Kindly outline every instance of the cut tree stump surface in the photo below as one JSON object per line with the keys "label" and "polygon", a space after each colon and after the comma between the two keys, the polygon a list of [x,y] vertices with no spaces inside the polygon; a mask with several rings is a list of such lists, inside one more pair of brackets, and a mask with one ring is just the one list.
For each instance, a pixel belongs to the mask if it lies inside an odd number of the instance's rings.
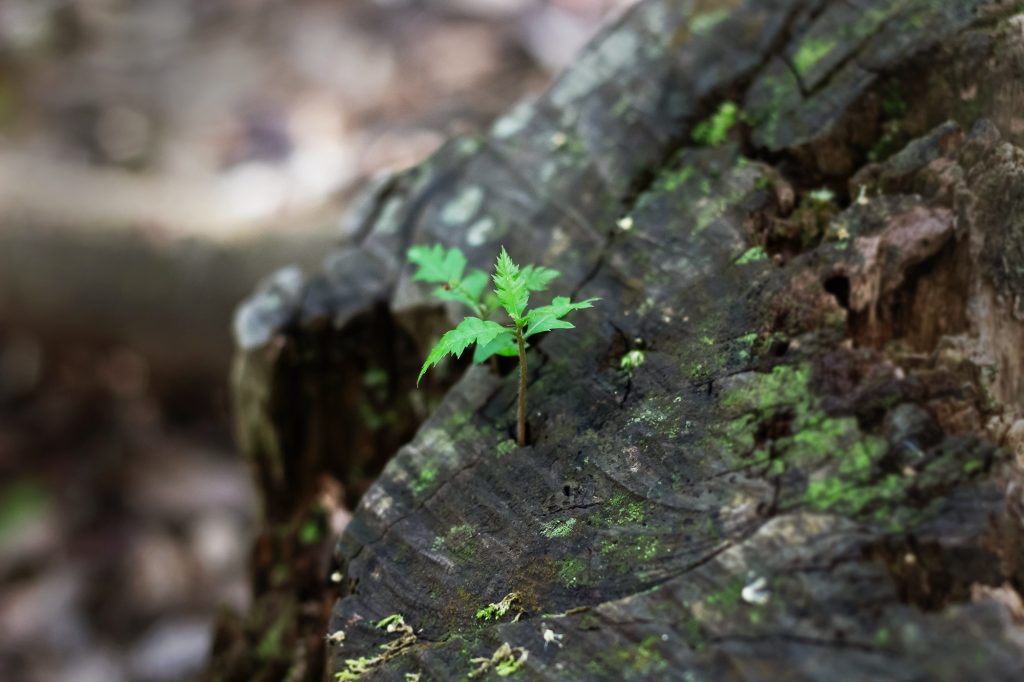
{"label": "cut tree stump surface", "polygon": [[[295,460],[342,472],[352,462],[320,421],[296,417],[320,399],[293,387],[315,383],[326,362],[334,373],[366,369],[308,339],[344,341],[368,314],[393,321],[400,343],[443,330],[425,288],[411,280],[403,255],[411,244],[439,242],[464,249],[473,266],[486,268],[502,243],[515,259],[559,269],[554,293],[603,299],[574,319],[577,330],[544,338],[530,350],[529,447],[514,446],[515,377],[478,366],[466,371],[366,493],[336,551],[346,594],[334,609],[329,632],[345,631],[344,643],[332,648],[331,672],[373,679],[455,680],[503,661],[517,679],[752,679],[1017,680],[1024,668],[1022,477],[1012,449],[1024,441],[1024,302],[1024,131],[1011,100],[1020,83],[1022,21],[1009,4],[963,0],[761,1],[710,3],[649,0],[607,30],[545,95],[500,119],[486,138],[455,140],[426,164],[385,184],[365,208],[361,246],[329,256],[324,270],[284,297],[272,284],[249,300],[237,318],[242,351],[236,385],[243,445],[259,460],[285,461],[271,477],[305,485]],[[743,117],[719,145],[695,131],[730,100]],[[393,395],[408,394],[421,356],[391,359]],[[478,610],[513,593],[516,606],[497,622],[476,618]],[[290,347],[331,356],[325,360],[281,365]],[[415,637],[374,627],[390,614],[401,614]],[[644,361],[630,372],[620,368],[621,357],[637,349]],[[286,409],[277,407],[282,390],[306,396]]]}

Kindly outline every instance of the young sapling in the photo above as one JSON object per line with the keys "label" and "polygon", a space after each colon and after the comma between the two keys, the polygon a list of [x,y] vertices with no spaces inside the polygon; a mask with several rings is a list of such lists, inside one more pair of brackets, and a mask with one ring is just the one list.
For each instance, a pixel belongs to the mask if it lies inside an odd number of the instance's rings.
{"label": "young sapling", "polygon": [[[555,297],[550,304],[528,310],[529,293],[544,291],[560,273],[553,269],[530,265],[521,268],[513,262],[502,246],[493,274],[494,292],[484,293],[488,275],[480,270],[465,271],[467,261],[461,250],[454,248],[446,250],[439,244],[432,247],[415,246],[408,251],[408,260],[419,267],[412,279],[440,285],[432,293],[442,300],[460,302],[475,314],[463,319],[456,328],[445,333],[430,352],[420,371],[417,384],[429,368],[436,365],[447,355],[461,356],[466,348],[475,344],[473,363],[481,363],[496,355],[519,357],[519,379],[517,421],[517,442],[520,447],[526,445],[526,421],[527,339],[536,334],[557,329],[571,329],[574,325],[562,319],[572,311],[591,307],[596,298],[573,302],[567,297]],[[501,307],[510,321],[503,324],[489,319]]]}

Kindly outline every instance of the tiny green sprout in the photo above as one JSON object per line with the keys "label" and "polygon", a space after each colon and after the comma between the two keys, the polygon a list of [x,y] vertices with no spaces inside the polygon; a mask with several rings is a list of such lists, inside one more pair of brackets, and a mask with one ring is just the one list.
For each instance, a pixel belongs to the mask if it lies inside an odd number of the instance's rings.
{"label": "tiny green sprout", "polygon": [[517,592],[512,592],[496,603],[491,603],[475,612],[475,618],[478,620],[497,620],[503,617],[512,610],[516,611],[516,615],[512,622],[517,622],[524,613],[520,604],[521,600],[521,595]]}
{"label": "tiny green sprout", "polygon": [[736,264],[743,265],[754,262],[765,260],[768,258],[768,254],[762,246],[754,246],[746,251],[736,260]]}
{"label": "tiny green sprout", "polygon": [[[480,270],[465,271],[467,260],[459,248],[445,250],[440,244],[433,247],[415,246],[408,251],[408,259],[418,267],[413,280],[441,284],[432,293],[441,300],[458,302],[468,307],[476,316],[466,317],[453,329],[445,333],[429,353],[417,379],[417,385],[427,371],[449,354],[459,358],[468,346],[475,344],[474,363],[481,363],[496,355],[519,357],[519,381],[517,423],[517,442],[519,446],[526,446],[526,383],[527,377],[526,340],[536,334],[557,329],[572,329],[574,325],[562,319],[572,311],[591,307],[596,298],[573,302],[567,297],[555,297],[550,304],[527,310],[530,292],[543,292],[560,273],[552,269],[531,265],[521,268],[513,262],[503,246],[497,259],[493,276],[494,292],[485,294],[486,274]],[[507,315],[510,322],[501,323],[488,319],[500,306]]]}
{"label": "tiny green sprout", "polygon": [[392,632],[404,626],[404,619],[402,615],[398,614],[392,614],[382,619],[376,623],[376,628],[381,629],[385,629],[389,632]]}
{"label": "tiny green sprout", "polygon": [[641,350],[635,349],[626,353],[620,360],[620,369],[624,371],[631,376],[638,367],[644,363],[645,359],[645,353]]}
{"label": "tiny green sprout", "polygon": [[508,642],[504,642],[489,658],[480,657],[471,659],[470,663],[479,666],[468,674],[468,678],[476,678],[487,674],[489,670],[493,669],[499,677],[506,677],[512,675],[528,660],[529,652],[523,647],[512,647]]}

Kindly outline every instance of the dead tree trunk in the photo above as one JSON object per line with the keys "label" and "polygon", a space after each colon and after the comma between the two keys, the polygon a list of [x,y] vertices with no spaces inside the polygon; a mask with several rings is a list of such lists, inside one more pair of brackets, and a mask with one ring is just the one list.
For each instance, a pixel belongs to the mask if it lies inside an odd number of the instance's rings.
{"label": "dead tree trunk", "polygon": [[[340,253],[293,296],[259,292],[243,308],[236,390],[241,441],[259,464],[271,524],[293,520],[325,471],[347,482],[390,461],[364,496],[335,553],[343,588],[327,632],[339,633],[327,666],[342,679],[458,679],[470,674],[512,673],[531,679],[1019,679],[1024,652],[1021,450],[1024,438],[1024,126],[1020,120],[1024,22],[1009,3],[974,0],[755,0],[713,3],[648,0],[598,38],[546,95],[509,113],[482,139],[460,139],[377,194],[361,246]],[[408,245],[435,242],[460,246],[483,268],[503,243],[513,257],[561,269],[560,293],[602,297],[600,306],[577,317],[578,331],[541,340],[529,351],[530,446],[514,447],[516,378],[480,368],[416,394],[412,378],[440,321],[403,264]],[[427,395],[444,394],[440,404],[404,446]],[[477,610],[511,594],[499,623],[479,618]],[[637,349],[644,361],[630,373],[620,369],[621,356]],[[375,624],[395,613],[411,628]]]}

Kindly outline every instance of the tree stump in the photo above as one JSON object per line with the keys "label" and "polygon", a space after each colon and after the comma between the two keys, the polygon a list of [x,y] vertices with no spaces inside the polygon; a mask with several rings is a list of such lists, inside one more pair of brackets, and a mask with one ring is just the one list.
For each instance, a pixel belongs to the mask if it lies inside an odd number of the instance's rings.
{"label": "tree stump", "polygon": [[[1024,503],[1021,468],[1024,452],[1024,125],[1020,112],[1024,19],[1014,4],[973,0],[755,0],[711,3],[647,0],[603,33],[546,94],[499,119],[486,137],[455,140],[428,162],[382,187],[364,209],[361,244],[329,256],[322,272],[291,288],[272,284],[245,303],[238,317],[239,355],[235,383],[241,441],[257,463],[271,523],[293,519],[325,471],[348,483],[380,474],[365,493],[335,553],[342,590],[328,627],[331,678],[443,680],[502,674],[549,680],[758,679],[1012,680],[1024,670]],[[456,367],[421,393],[413,391],[415,370],[446,321],[404,264],[407,246],[435,242],[462,247],[475,267],[487,268],[502,243],[515,259],[560,269],[555,293],[603,299],[575,319],[577,331],[543,339],[530,350],[530,445],[514,446],[515,373]],[[412,436],[409,426],[427,413],[432,395],[441,401]]]}

